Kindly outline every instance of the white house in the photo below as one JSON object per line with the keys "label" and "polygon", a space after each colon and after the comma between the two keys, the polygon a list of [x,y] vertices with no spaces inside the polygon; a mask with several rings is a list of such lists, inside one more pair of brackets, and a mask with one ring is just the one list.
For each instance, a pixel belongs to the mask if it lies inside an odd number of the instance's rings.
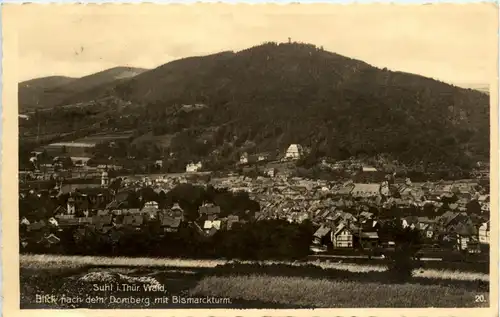
{"label": "white house", "polygon": [[87,166],[87,164],[90,159],[89,157],[70,157],[71,160],[73,164],[77,167],[82,167]]}
{"label": "white house", "polygon": [[479,236],[479,242],[483,244],[489,244],[490,238],[490,234],[489,221],[487,222],[482,224],[479,228],[478,234]]}
{"label": "white house", "polygon": [[388,181],[383,181],[380,187],[380,194],[387,197],[390,193],[390,190]]}
{"label": "white house", "polygon": [[275,176],[277,172],[276,168],[271,168],[267,170],[266,169],[265,174],[268,175],[270,177],[275,177]]}
{"label": "white house", "polygon": [[109,186],[109,177],[107,172],[105,171],[103,171],[101,177],[101,185],[104,186]]}
{"label": "white house", "polygon": [[158,210],[159,208],[159,206],[157,202],[155,201],[150,201],[146,202],[143,208],[143,211],[154,210]]}
{"label": "white house", "polygon": [[291,144],[288,148],[285,154],[285,158],[288,159],[300,159],[303,155],[303,151],[304,153],[302,146],[298,144]]}
{"label": "white house", "polygon": [[342,223],[337,226],[336,230],[331,232],[331,238],[334,248],[352,248],[353,246],[353,233],[351,229],[347,226]]}
{"label": "white house", "polygon": [[264,154],[259,154],[257,157],[257,161],[259,162],[264,161],[268,159],[268,155]]}
{"label": "white house", "polygon": [[73,197],[69,197],[67,201],[67,214],[72,215],[74,215],[76,212],[75,201]]}
{"label": "white house", "polygon": [[193,163],[187,164],[186,168],[186,172],[197,172],[201,170],[202,168],[202,163],[200,162],[196,163]]}
{"label": "white house", "polygon": [[248,163],[248,159],[249,159],[248,153],[244,152],[246,153],[243,153],[240,157],[240,164],[246,164]]}

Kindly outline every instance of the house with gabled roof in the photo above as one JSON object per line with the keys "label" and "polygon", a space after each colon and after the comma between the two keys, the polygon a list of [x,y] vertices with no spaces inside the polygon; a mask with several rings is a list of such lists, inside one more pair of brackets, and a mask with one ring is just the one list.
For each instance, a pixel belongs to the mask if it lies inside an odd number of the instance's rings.
{"label": "house with gabled roof", "polygon": [[331,228],[323,225],[321,227],[317,229],[313,236],[313,243],[316,244],[322,244],[323,239],[331,232]]}
{"label": "house with gabled roof", "polygon": [[354,197],[371,197],[380,195],[380,184],[375,183],[367,184],[359,183],[355,183],[354,186],[353,190],[351,191],[351,195]]}
{"label": "house with gabled roof", "polygon": [[377,231],[359,231],[353,230],[352,232],[354,237],[358,239],[357,240],[363,249],[371,249],[379,245],[380,243],[380,239]]}
{"label": "house with gabled roof", "polygon": [[140,227],[144,222],[144,217],[141,215],[136,215],[138,214],[132,215],[134,214],[128,214],[123,217],[122,224],[126,226]]}
{"label": "house with gabled roof", "polygon": [[354,226],[344,223],[340,223],[332,233],[331,235],[332,239],[333,247],[336,248],[352,248],[353,246],[353,233],[355,230]]}
{"label": "house with gabled roof", "polygon": [[434,234],[435,227],[436,221],[435,219],[431,219],[427,217],[417,217],[418,221],[417,229],[421,231],[426,238],[433,238]]}
{"label": "house with gabled roof", "polygon": [[350,183],[351,184],[346,184],[346,185],[339,188],[334,191],[334,194],[338,196],[347,196],[351,195],[352,191],[354,190],[355,186],[354,184]]}
{"label": "house with gabled roof", "polygon": [[[63,206],[59,205],[61,206],[59,206],[54,210],[53,214],[56,215],[68,215],[67,209]],[[73,216],[72,214],[71,216]]]}
{"label": "house with gabled roof", "polygon": [[458,212],[448,211],[445,212],[445,213],[440,216],[437,217],[436,220],[439,225],[444,228],[448,227],[449,226],[459,221],[455,218],[457,218],[459,214]]}
{"label": "house with gabled roof", "polygon": [[373,213],[366,211],[364,211],[359,214],[360,223],[361,222],[366,222],[372,219],[373,219],[374,216]]}
{"label": "house with gabled roof", "polygon": [[112,214],[117,215],[131,215],[142,214],[141,210],[138,208],[123,208],[121,209],[115,209],[111,211]]}
{"label": "house with gabled roof", "polygon": [[353,223],[354,223],[358,221],[358,220],[354,215],[349,212],[348,212],[342,211],[344,212],[341,212],[342,221],[348,223],[346,222]]}
{"label": "house with gabled roof", "polygon": [[200,216],[207,215],[205,216],[209,219],[207,220],[214,220],[218,217],[221,212],[221,211],[220,207],[210,203],[207,203],[199,207],[199,212]]}
{"label": "house with gabled roof", "polygon": [[174,203],[172,207],[171,208],[164,212],[167,214],[172,217],[177,218],[184,219],[184,211],[182,207],[177,203]]}
{"label": "house with gabled roof", "polygon": [[79,218],[75,217],[75,215],[71,214],[58,214],[55,216],[59,223],[60,227],[77,226],[79,223]]}
{"label": "house with gabled roof", "polygon": [[325,220],[333,214],[335,209],[320,209],[319,208],[318,213],[316,218],[319,220]]}
{"label": "house with gabled roof", "polygon": [[290,159],[294,160],[299,159],[304,155],[304,151],[303,147],[299,144],[291,144],[288,148],[285,153],[285,159]]}
{"label": "house with gabled roof", "polygon": [[148,201],[141,210],[142,213],[148,214],[154,217],[158,214],[159,210],[159,207],[157,202],[155,201]]}
{"label": "house with gabled roof", "polygon": [[480,202],[481,208],[481,212],[484,213],[489,213],[490,211],[490,202]]}
{"label": "house with gabled roof", "polygon": [[413,230],[416,229],[418,229],[419,224],[418,217],[416,216],[407,216],[402,219],[402,227],[405,228],[409,228]]}
{"label": "house with gabled roof", "polygon": [[220,230],[222,226],[222,221],[220,220],[216,220],[212,221],[208,220],[205,220],[203,227],[204,234],[208,237],[213,236],[216,232]]}
{"label": "house with gabled roof", "polygon": [[479,242],[483,244],[489,244],[490,242],[490,221],[489,221],[482,223],[478,230],[478,234]]}
{"label": "house with gabled roof", "polygon": [[445,192],[450,192],[453,186],[454,182],[455,181],[448,181],[440,180],[442,181],[438,181],[434,187],[434,191]]}
{"label": "house with gabled roof", "polygon": [[489,202],[490,200],[490,195],[479,195],[478,200],[481,203]]}
{"label": "house with gabled roof", "polygon": [[113,201],[106,205],[105,208],[107,210],[111,210],[120,209],[124,208],[127,204],[125,201],[121,201],[113,200]]}
{"label": "house with gabled roof", "polygon": [[202,167],[203,166],[201,162],[197,162],[199,163],[190,163],[186,165],[186,172],[188,173],[197,172],[201,171]]}
{"label": "house with gabled roof", "polygon": [[160,224],[164,231],[167,232],[176,232],[179,228],[182,221],[182,219],[177,217],[173,217],[167,214],[160,214],[159,219],[160,217]]}
{"label": "house with gabled roof", "polygon": [[244,152],[240,157],[239,164],[246,164],[250,163],[249,158],[249,154],[246,152]]}
{"label": "house with gabled roof", "polygon": [[477,244],[478,240],[478,231],[476,227],[470,223],[459,223],[455,226],[454,230],[457,236],[457,246],[458,250],[467,250],[471,249],[471,243],[475,248],[479,246]]}

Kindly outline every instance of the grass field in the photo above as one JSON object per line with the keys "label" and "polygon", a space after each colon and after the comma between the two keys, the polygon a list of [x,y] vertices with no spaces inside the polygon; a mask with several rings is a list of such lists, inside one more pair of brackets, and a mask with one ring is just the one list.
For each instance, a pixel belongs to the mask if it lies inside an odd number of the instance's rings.
{"label": "grass field", "polygon": [[[302,306],[309,306],[321,308],[346,307],[352,308],[369,307],[488,307],[487,303],[475,304],[475,296],[479,293],[460,288],[447,287],[440,285],[396,284],[363,283],[344,281],[335,281],[324,279],[319,280],[300,277],[272,277],[255,275],[254,276],[214,277],[205,277],[189,292],[193,295],[209,295],[219,297],[228,297],[237,299],[267,301],[278,303],[287,303],[292,302]],[[483,293],[487,299],[489,294]]]}
{"label": "grass field", "polygon": [[[388,282],[384,267],[377,265],[364,265],[344,263],[309,263],[299,262],[287,263],[270,261],[258,262],[239,262],[220,260],[198,260],[143,258],[36,255],[20,255],[21,284],[21,307],[26,308],[63,308],[68,306],[58,305],[40,306],[34,302],[37,294],[79,294],[83,296],[104,297],[111,294],[92,291],[92,283],[104,284],[125,282],[130,283],[149,281],[165,286],[166,291],[160,294],[140,294],[154,303],[156,296],[178,296],[230,298],[231,303],[219,307],[237,308],[346,307],[487,307],[487,303],[474,303],[475,295],[482,295],[489,299],[488,285],[489,275],[480,273],[441,270],[419,269],[414,271],[414,278],[404,284]],[[100,306],[70,306],[71,307],[93,308],[144,307],[106,303]],[[150,304],[155,308],[176,308],[173,304]],[[131,296],[122,292],[120,296]],[[195,309],[200,305],[189,306]]]}
{"label": "grass field", "polygon": [[[91,266],[120,267],[162,267],[193,268],[211,268],[233,262],[226,260],[205,260],[183,259],[148,258],[144,257],[133,258],[127,257],[113,257],[79,256],[41,255],[20,255],[20,264],[21,268],[32,269],[46,269],[50,268],[67,269]],[[324,269],[333,269],[354,272],[382,272],[386,270],[385,266],[376,264],[370,265],[364,264],[325,262],[289,262],[267,261],[256,262],[254,261],[238,261],[238,263],[248,264],[249,263],[258,263],[269,265],[280,263],[295,266],[301,266],[307,264],[312,264]],[[417,277],[439,279],[489,281],[489,275],[484,273],[457,271],[453,270],[421,269],[416,269],[413,275]]]}

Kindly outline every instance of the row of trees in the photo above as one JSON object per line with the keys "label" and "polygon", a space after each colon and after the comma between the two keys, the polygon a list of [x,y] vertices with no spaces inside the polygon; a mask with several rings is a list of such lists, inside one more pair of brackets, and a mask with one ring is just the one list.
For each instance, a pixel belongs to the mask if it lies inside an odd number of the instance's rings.
{"label": "row of trees", "polygon": [[262,221],[235,224],[231,231],[221,230],[210,237],[203,236],[191,225],[187,223],[182,224],[177,233],[163,233],[161,228],[144,228],[140,231],[123,229],[119,233],[113,230],[103,233],[87,227],[84,231],[77,228],[69,228],[56,233],[61,240],[59,244],[51,246],[35,243],[41,237],[25,236],[21,240],[28,242],[27,246],[20,251],[37,253],[52,252],[64,254],[128,256],[173,256],[197,258],[208,257],[262,260],[267,259],[296,259],[306,257],[309,253],[309,244],[313,233],[313,228],[310,222],[299,224],[291,224],[283,220],[266,220]]}
{"label": "row of trees", "polygon": [[[83,229],[79,228],[69,228],[56,233],[61,240],[59,244],[51,245],[35,243],[41,237],[34,235],[22,236],[21,252],[46,253],[56,253],[70,255],[135,256],[206,258],[218,258],[248,260],[298,260],[306,258],[310,253],[309,247],[314,230],[312,223],[307,221],[300,224],[292,223],[282,220],[264,220],[260,221],[235,224],[231,230],[220,230],[210,237],[202,235],[191,225],[184,222],[176,233],[163,233],[161,228],[151,226],[138,231],[131,228],[118,231],[114,229],[104,232],[88,227]],[[396,250],[388,254],[392,260],[389,264],[389,270],[393,279],[404,281],[411,277],[413,268],[412,259],[421,247],[420,236],[417,231],[403,228],[401,226],[388,224],[381,233],[384,240],[394,241],[396,245]]]}

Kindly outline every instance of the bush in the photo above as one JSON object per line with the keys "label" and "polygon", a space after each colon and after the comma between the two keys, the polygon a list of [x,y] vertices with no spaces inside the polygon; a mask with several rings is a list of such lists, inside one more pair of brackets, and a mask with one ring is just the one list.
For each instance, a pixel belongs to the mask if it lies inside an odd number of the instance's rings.
{"label": "bush", "polygon": [[392,234],[396,245],[396,250],[392,255],[390,264],[388,266],[388,273],[390,279],[396,282],[404,282],[410,279],[413,273],[413,269],[415,268],[413,260],[421,245],[421,239],[418,230],[412,230],[408,228],[395,227]]}
{"label": "bush", "polygon": [[389,279],[394,282],[405,282],[412,278],[413,273],[413,269],[415,268],[413,263],[411,254],[404,250],[397,250],[393,256],[392,262],[389,263],[388,268]]}

